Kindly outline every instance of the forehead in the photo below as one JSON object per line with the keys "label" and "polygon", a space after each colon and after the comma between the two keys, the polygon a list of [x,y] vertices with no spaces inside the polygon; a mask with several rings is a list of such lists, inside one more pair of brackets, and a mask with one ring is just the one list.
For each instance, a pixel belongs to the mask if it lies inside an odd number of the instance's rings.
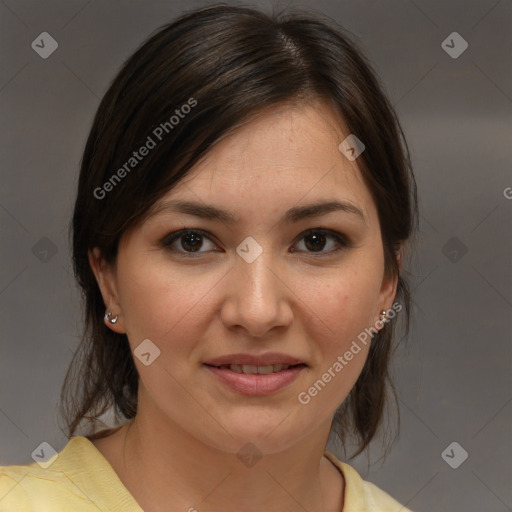
{"label": "forehead", "polygon": [[321,199],[340,200],[358,207],[368,218],[376,213],[371,195],[364,182],[357,161],[349,161],[337,147],[350,133],[345,123],[325,103],[317,101],[306,105],[282,106],[260,113],[214,146],[205,157],[190,170],[186,177],[153,206],[152,212],[157,212],[160,206],[172,200],[202,201],[244,215],[263,215],[263,210],[270,215],[275,215],[295,205],[315,202]]}

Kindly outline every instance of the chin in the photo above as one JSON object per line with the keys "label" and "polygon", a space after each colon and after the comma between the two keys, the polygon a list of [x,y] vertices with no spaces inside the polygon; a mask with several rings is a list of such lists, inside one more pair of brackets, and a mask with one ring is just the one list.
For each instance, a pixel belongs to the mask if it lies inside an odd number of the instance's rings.
{"label": "chin", "polygon": [[278,417],[270,423],[267,421],[263,424],[260,413],[259,423],[255,417],[253,423],[251,418],[246,418],[237,422],[232,422],[225,427],[229,434],[222,430],[222,440],[218,437],[214,439],[209,437],[207,443],[216,449],[224,452],[238,455],[242,455],[246,452],[252,452],[262,455],[268,455],[281,452],[291,447],[299,441],[305,434],[302,432],[298,432],[296,428],[292,428],[293,422],[288,423],[289,418],[283,421],[283,416]]}

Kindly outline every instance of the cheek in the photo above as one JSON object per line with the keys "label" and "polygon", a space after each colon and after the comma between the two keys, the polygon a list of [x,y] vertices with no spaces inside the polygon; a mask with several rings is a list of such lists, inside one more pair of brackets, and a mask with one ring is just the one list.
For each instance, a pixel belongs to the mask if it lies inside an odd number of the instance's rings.
{"label": "cheek", "polygon": [[149,338],[162,350],[172,342],[174,353],[187,349],[187,340],[197,339],[195,333],[201,331],[207,321],[205,309],[208,303],[208,292],[214,288],[222,276],[216,272],[199,273],[191,267],[174,268],[163,258],[157,258],[151,261],[134,261],[119,267],[119,291],[127,334],[133,349],[143,340]]}
{"label": "cheek", "polygon": [[[377,306],[380,286],[380,277],[374,269],[365,272],[358,268],[353,267],[341,271],[324,286],[317,287],[311,303],[317,319],[316,330],[325,334],[325,341],[323,345],[330,349],[334,347],[339,348],[355,339],[360,332],[373,324],[375,312]],[[323,329],[318,330],[323,323]]]}
{"label": "cheek", "polygon": [[[149,259],[133,259],[120,261],[118,269],[119,296],[123,311],[126,331],[132,347],[144,339],[149,338],[159,345],[158,340],[162,331],[171,329],[177,315],[176,306],[176,300],[182,292],[183,284],[167,275],[163,268],[157,266]],[[183,306],[183,300],[179,303]]]}
{"label": "cheek", "polygon": [[[376,306],[380,288],[380,277],[377,264],[365,269],[351,264],[345,267],[335,274],[337,278],[330,278],[328,283],[315,287],[315,295],[310,294],[308,302],[314,313],[308,327],[307,336],[314,340],[317,353],[315,370],[308,381],[310,388],[304,390],[312,401],[315,396],[313,407],[319,415],[323,411],[336,408],[344,401],[360,375],[367,358],[371,342],[369,327],[373,326]],[[303,289],[304,296],[308,296],[308,290]]]}

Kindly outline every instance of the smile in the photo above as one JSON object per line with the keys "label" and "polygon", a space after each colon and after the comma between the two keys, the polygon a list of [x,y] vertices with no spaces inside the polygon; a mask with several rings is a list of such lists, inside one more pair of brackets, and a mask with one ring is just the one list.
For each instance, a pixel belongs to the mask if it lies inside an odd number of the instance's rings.
{"label": "smile", "polygon": [[269,374],[279,372],[283,370],[286,370],[293,366],[298,366],[296,365],[279,364],[271,365],[264,365],[260,366],[252,365],[242,365],[232,364],[230,365],[224,365],[217,367],[223,369],[228,369],[232,371],[237,373],[252,374]]}
{"label": "smile", "polygon": [[219,382],[230,390],[240,394],[252,396],[264,396],[272,394],[283,389],[288,386],[296,380],[302,371],[306,368],[305,364],[288,365],[284,364],[279,364],[259,366],[253,365],[239,365],[235,364],[218,366],[213,366],[206,364],[204,366],[215,378]]}

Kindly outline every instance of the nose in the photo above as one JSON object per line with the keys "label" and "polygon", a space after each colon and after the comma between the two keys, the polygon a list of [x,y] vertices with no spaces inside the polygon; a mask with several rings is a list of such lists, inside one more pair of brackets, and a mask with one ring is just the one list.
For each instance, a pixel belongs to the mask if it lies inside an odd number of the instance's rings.
{"label": "nose", "polygon": [[237,255],[234,263],[234,267],[227,277],[225,297],[220,312],[221,320],[227,329],[243,330],[249,337],[262,338],[272,329],[289,326],[293,318],[292,304],[293,300],[293,293],[289,283],[287,283],[282,266],[277,264],[270,250],[264,251],[255,260],[249,263]]}

